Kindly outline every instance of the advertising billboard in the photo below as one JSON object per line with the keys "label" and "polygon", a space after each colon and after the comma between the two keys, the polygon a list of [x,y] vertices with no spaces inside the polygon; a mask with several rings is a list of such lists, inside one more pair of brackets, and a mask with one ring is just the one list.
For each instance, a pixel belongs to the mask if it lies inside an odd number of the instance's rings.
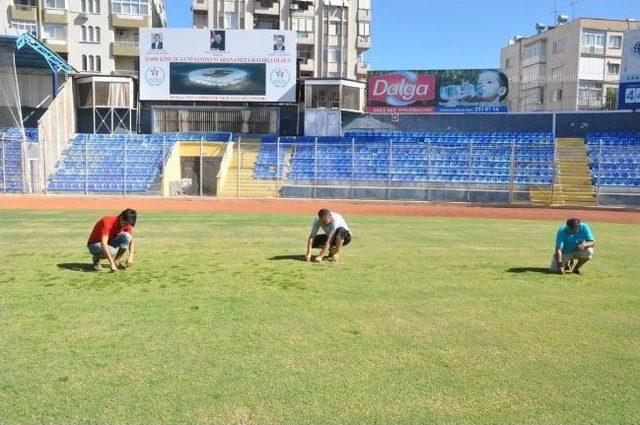
{"label": "advertising billboard", "polygon": [[461,70],[402,71],[373,71],[368,73],[367,96],[367,112],[382,114],[418,114],[440,112],[507,112],[508,80],[505,74],[495,69],[467,69]]}
{"label": "advertising billboard", "polygon": [[245,31],[240,30],[178,29],[140,28],[140,100],[228,101],[247,102],[296,102],[296,34],[290,31],[266,30]]}
{"label": "advertising billboard", "polygon": [[623,47],[621,73],[620,77],[618,109],[640,109],[640,30],[625,32],[623,39]]}

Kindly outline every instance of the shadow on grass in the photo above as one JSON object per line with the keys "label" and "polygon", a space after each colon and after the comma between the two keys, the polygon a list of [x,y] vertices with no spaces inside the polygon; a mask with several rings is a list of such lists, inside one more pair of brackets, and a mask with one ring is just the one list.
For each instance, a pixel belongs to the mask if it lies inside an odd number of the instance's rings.
{"label": "shadow on grass", "polygon": [[280,255],[269,258],[269,260],[274,261],[284,260],[299,261],[305,261],[305,256],[303,255]]}
{"label": "shadow on grass", "polygon": [[59,268],[67,270],[82,272],[94,272],[92,264],[88,263],[62,263],[57,265],[58,267]]}
{"label": "shadow on grass", "polygon": [[549,268],[541,267],[516,267],[508,269],[507,268],[507,272],[514,273],[526,273],[530,272],[533,273],[548,274],[552,274],[554,273],[549,270]]}

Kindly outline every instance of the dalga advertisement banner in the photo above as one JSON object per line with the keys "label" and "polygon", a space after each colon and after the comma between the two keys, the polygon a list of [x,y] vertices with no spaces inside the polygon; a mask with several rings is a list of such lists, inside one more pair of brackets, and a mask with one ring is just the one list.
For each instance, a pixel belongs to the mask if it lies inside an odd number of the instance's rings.
{"label": "dalga advertisement banner", "polygon": [[623,40],[622,67],[619,86],[619,96],[618,109],[640,109],[640,30],[635,31],[629,31],[625,32]]}
{"label": "dalga advertisement banner", "polygon": [[294,102],[296,90],[297,45],[295,33],[290,31],[270,30],[229,30],[140,28],[140,99],[146,100],[228,101],[235,102]]}
{"label": "dalga advertisement banner", "polygon": [[507,99],[509,89],[507,76],[496,69],[465,69],[463,70],[390,71],[373,71],[368,73],[367,98],[368,99],[366,112],[380,114],[418,114],[438,112],[508,112]]}

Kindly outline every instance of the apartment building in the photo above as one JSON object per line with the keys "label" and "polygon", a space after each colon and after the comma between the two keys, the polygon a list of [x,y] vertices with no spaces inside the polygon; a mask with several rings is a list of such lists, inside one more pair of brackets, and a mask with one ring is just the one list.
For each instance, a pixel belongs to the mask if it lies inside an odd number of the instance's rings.
{"label": "apartment building", "polygon": [[300,66],[300,74],[302,78],[339,78],[364,80],[368,70],[363,54],[371,47],[370,29],[371,19],[371,0],[192,0],[193,26],[197,28],[230,29],[274,29],[297,31],[297,47]]}
{"label": "apartment building", "polygon": [[564,16],[559,16],[557,25],[549,27],[542,24],[536,24],[537,34],[529,37],[515,36],[501,52],[500,57],[501,69],[509,78],[510,85],[509,98],[509,111],[543,111],[616,109],[619,84],[624,32],[630,29],[638,29],[639,23],[634,20],[616,20],[592,18],[581,18],[570,21]]}
{"label": "apartment building", "polygon": [[0,11],[0,33],[17,34],[28,32],[40,39],[50,48],[59,54],[79,71],[94,74],[121,75],[136,75],[139,69],[138,48],[138,30],[142,27],[166,27],[167,20],[164,0],[9,0],[7,7]]}

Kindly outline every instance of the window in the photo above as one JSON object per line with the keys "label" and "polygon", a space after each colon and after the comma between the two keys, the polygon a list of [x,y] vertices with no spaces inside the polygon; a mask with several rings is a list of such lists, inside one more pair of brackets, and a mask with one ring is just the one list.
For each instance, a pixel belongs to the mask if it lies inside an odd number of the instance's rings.
{"label": "window", "polygon": [[622,45],[622,36],[620,35],[611,35],[609,39],[609,48],[616,49],[621,49]]}
{"label": "window", "polygon": [[523,90],[522,103],[523,101],[523,109],[528,110],[536,110],[540,109],[540,105],[544,103],[544,87],[534,87],[532,88]]}
{"label": "window", "polygon": [[506,58],[505,65],[505,69],[513,69],[514,67],[514,58],[512,57],[508,57],[510,58]]}
{"label": "window", "polygon": [[614,87],[607,87],[606,89],[605,102],[605,109],[609,109],[609,110],[618,108],[618,96],[619,92],[618,88]]}
{"label": "window", "polygon": [[224,15],[224,28],[229,29],[238,29],[238,13],[234,12],[225,12]]}
{"label": "window", "polygon": [[94,57],[93,55],[89,55],[89,71],[94,71],[95,69],[94,61]]}
{"label": "window", "polygon": [[358,34],[359,36],[368,37],[370,36],[370,23],[368,22],[359,22],[358,27]]}
{"label": "window", "polygon": [[149,15],[149,0],[112,0],[112,11],[113,13],[133,15]]}
{"label": "window", "polygon": [[557,89],[554,93],[554,101],[562,101],[563,91],[562,89]]}
{"label": "window", "polygon": [[528,46],[525,46],[523,54],[524,59],[526,59],[539,56],[541,55],[541,43],[535,43]]}
{"label": "window", "polygon": [[101,41],[101,31],[99,27],[95,27],[95,41],[98,43],[102,42]]}
{"label": "window", "polygon": [[620,64],[614,63],[608,63],[607,66],[607,73],[610,75],[619,75],[620,73]]}
{"label": "window", "polygon": [[359,9],[363,9],[370,10],[371,8],[371,0],[358,0],[358,5]]}
{"label": "window", "polygon": [[88,2],[89,13],[94,13],[94,4],[93,0],[87,0]]}
{"label": "window", "polygon": [[83,12],[87,12],[87,0],[81,0],[81,11]]}
{"label": "window", "polygon": [[207,15],[203,14],[195,14],[194,12],[193,17],[193,23],[194,27],[199,28],[206,28],[207,26]]}
{"label": "window", "polygon": [[605,34],[601,32],[585,31],[582,35],[582,45],[594,46],[603,48],[605,44]]}
{"label": "window", "polygon": [[[302,50],[298,50],[298,58],[304,59],[306,61],[312,57],[312,52],[309,50],[304,50],[300,49]],[[306,63],[305,61],[304,63]]]}
{"label": "window", "polygon": [[579,81],[579,107],[583,109],[601,109],[602,105],[602,101],[603,87],[602,82],[594,81]]}
{"label": "window", "polygon": [[553,53],[556,54],[561,53],[565,51],[565,40],[563,39],[561,40],[559,40],[553,43]]}
{"label": "window", "polygon": [[336,36],[341,36],[341,26],[342,26],[341,22],[329,22],[329,35]]}
{"label": "window", "polygon": [[97,72],[101,72],[101,58],[100,56],[96,56],[96,70]]}
{"label": "window", "polygon": [[35,37],[37,37],[37,26],[36,22],[30,21],[13,20],[11,23],[11,27],[16,30],[21,34],[25,33],[29,33]]}
{"label": "window", "polygon": [[88,41],[92,42],[96,41],[94,39],[94,27],[90,26],[88,28]]}
{"label": "window", "polygon": [[301,37],[308,37],[309,33],[313,32],[313,18],[298,18],[293,20],[293,30],[297,31],[298,35]]}
{"label": "window", "polygon": [[56,9],[65,9],[65,0],[45,0],[45,8]]}
{"label": "window", "polygon": [[93,0],[94,6],[94,12],[97,14],[101,13],[100,12],[100,0]]}
{"label": "window", "polygon": [[82,55],[82,69],[83,71],[87,71],[87,57],[86,55]]}
{"label": "window", "polygon": [[52,24],[44,24],[44,31],[43,38],[47,38],[52,40],[56,40],[67,41],[67,29],[66,25]]}
{"label": "window", "polygon": [[341,62],[341,49],[338,47],[329,47],[328,52],[328,61],[331,62]]}
{"label": "window", "polygon": [[82,36],[82,41],[87,41],[87,30],[86,26],[82,26],[81,28]]}

